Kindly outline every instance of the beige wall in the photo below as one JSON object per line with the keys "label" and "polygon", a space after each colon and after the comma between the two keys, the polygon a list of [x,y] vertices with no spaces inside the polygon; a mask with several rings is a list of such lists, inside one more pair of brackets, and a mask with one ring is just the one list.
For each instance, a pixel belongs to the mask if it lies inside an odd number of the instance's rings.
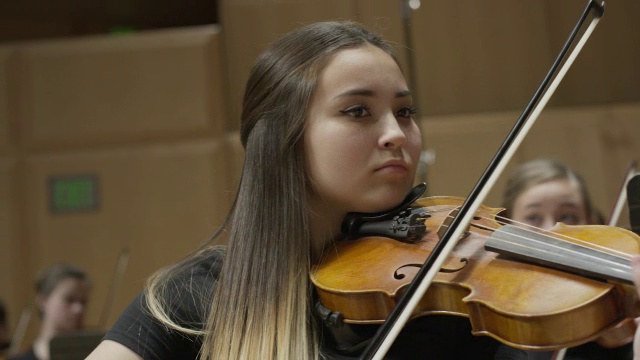
{"label": "beige wall", "polygon": [[[541,82],[582,13],[587,2],[574,0],[566,1],[551,0],[528,2],[500,0],[477,2],[422,1],[422,6],[411,14],[411,26],[418,84],[419,106],[425,115],[434,115],[523,109]],[[640,2],[632,0],[620,0],[606,4],[605,14],[549,104],[562,107],[619,102],[632,102],[640,100],[640,33],[632,17],[640,11]]]}
{"label": "beige wall", "polygon": [[91,37],[84,39],[64,40],[29,44],[18,48],[16,54],[20,79],[18,89],[20,118],[24,146],[30,149],[44,149],[56,147],[87,146],[178,137],[182,138],[220,135],[224,130],[220,119],[225,117],[225,88],[222,76],[221,43],[218,27],[212,27],[161,31],[121,37]]}

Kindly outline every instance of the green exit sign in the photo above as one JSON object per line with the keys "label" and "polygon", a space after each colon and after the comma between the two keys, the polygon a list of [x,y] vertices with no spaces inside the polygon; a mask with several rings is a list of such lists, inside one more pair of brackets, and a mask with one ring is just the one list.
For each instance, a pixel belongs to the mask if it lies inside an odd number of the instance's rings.
{"label": "green exit sign", "polygon": [[98,208],[98,178],[94,173],[87,175],[81,175],[52,177],[50,180],[50,207],[53,213],[83,212],[94,211]]}

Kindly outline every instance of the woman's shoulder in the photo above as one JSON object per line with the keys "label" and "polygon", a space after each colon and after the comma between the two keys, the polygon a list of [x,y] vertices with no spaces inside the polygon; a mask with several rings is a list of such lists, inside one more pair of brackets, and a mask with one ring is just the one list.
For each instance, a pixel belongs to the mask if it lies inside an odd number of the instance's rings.
{"label": "woman's shoulder", "polygon": [[173,309],[173,317],[176,322],[198,328],[202,325],[211,301],[217,280],[221,270],[224,251],[217,247],[203,250],[195,254],[166,277],[164,286],[160,293],[164,300],[166,309]]}
{"label": "woman's shoulder", "polygon": [[200,333],[204,328],[215,285],[221,269],[224,252],[218,247],[201,251],[191,256],[177,266],[158,276],[156,285],[149,288],[141,294],[126,308],[104,339],[114,341],[126,347],[142,358],[169,359],[196,359],[201,344]]}
{"label": "woman's shoulder", "polygon": [[216,280],[221,272],[224,255],[224,248],[219,246],[204,249],[197,252],[191,256],[180,265],[175,268],[168,277],[169,281],[174,281],[180,284],[191,283],[197,285],[201,282],[209,283]]}

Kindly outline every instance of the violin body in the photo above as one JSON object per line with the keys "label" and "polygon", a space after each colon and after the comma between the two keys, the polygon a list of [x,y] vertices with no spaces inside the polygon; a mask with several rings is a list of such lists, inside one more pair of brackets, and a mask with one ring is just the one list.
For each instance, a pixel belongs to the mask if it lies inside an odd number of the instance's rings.
{"label": "violin body", "polygon": [[[635,316],[636,304],[635,289],[629,285],[607,282],[533,264],[485,250],[484,245],[487,236],[502,226],[494,219],[501,209],[482,206],[476,213],[469,230],[458,243],[415,310],[413,317],[444,314],[469,317],[475,335],[487,335],[513,347],[531,350],[550,350],[574,346],[596,339],[625,319]],[[345,323],[360,324],[383,323],[439,239],[439,230],[446,225],[452,211],[461,205],[464,199],[453,197],[433,197],[420,199],[412,205],[422,208],[426,233],[417,243],[407,243],[384,237],[371,236],[336,243],[335,247],[327,250],[322,260],[312,271],[311,278],[317,289],[319,300],[325,308],[341,314]],[[559,223],[553,231],[628,254],[640,254],[640,237],[623,229],[604,226],[569,226]]]}

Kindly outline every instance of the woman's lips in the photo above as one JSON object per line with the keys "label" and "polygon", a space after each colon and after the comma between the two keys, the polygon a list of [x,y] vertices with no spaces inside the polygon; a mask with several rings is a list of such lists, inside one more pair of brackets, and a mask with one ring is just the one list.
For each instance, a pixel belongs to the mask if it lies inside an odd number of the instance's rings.
{"label": "woman's lips", "polygon": [[399,174],[403,174],[408,172],[408,167],[406,163],[402,161],[389,161],[380,167],[376,169],[376,172],[390,173]]}

